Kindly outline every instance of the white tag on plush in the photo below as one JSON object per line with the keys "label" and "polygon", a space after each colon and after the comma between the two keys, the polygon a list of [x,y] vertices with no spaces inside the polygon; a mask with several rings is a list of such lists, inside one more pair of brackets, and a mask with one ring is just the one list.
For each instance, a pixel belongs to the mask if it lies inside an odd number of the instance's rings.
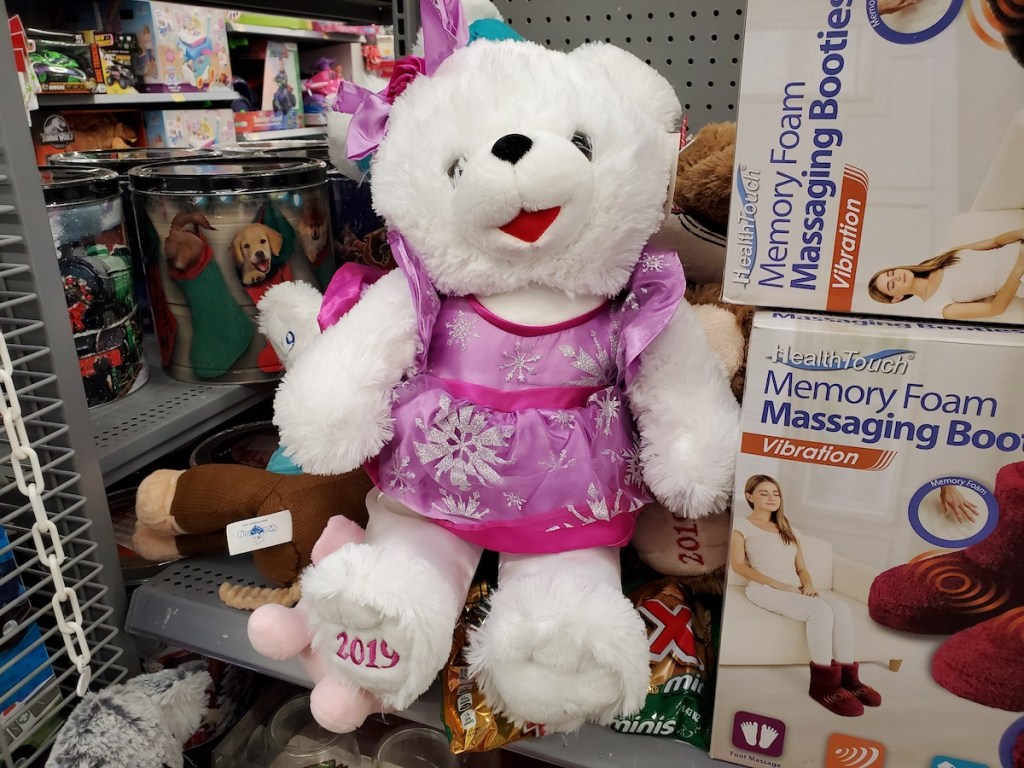
{"label": "white tag on plush", "polygon": [[235,555],[261,549],[291,541],[292,537],[292,518],[289,509],[272,514],[235,522],[226,526],[229,554]]}

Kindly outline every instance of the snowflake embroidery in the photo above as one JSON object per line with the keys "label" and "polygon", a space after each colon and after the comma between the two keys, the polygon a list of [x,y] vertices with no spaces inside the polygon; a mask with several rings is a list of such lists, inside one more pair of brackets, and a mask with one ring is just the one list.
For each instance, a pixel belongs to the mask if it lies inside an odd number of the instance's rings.
{"label": "snowflake embroidery", "polygon": [[567,449],[562,449],[558,456],[553,451],[549,451],[548,459],[538,462],[542,468],[552,472],[567,469],[575,463],[576,458],[567,458]]}
{"label": "snowflake embroidery", "polygon": [[635,434],[632,447],[626,447],[621,454],[609,449],[604,450],[600,453],[613,465],[625,462],[625,472],[624,479],[627,484],[636,488],[642,488],[644,482],[640,452],[636,446],[639,444],[639,436]]}
{"label": "snowflake embroidery", "polygon": [[507,371],[505,381],[510,382],[514,379],[521,383],[526,382],[528,376],[535,374],[536,370],[535,364],[541,360],[541,354],[534,355],[535,344],[530,343],[524,349],[520,338],[515,341],[514,352],[502,351],[502,357],[507,361],[499,366],[500,370]]}
{"label": "snowflake embroidery", "polygon": [[410,482],[414,481],[416,476],[414,472],[408,470],[410,462],[410,458],[406,455],[397,466],[392,465],[388,470],[389,486],[390,490],[396,490],[402,496],[411,489]]}
{"label": "snowflake embroidery", "polygon": [[444,489],[441,489],[442,503],[433,502],[432,506],[435,510],[444,514],[478,520],[489,514],[490,510],[480,506],[479,492],[475,491],[468,499],[447,493]]}
{"label": "snowflake embroidery", "polygon": [[558,410],[553,413],[551,417],[554,422],[568,429],[574,429],[576,425],[575,417],[572,412],[564,410]]}
{"label": "snowflake embroidery", "polygon": [[664,254],[656,253],[644,253],[641,257],[640,261],[643,272],[660,271],[665,267]]}
{"label": "snowflake embroidery", "polygon": [[503,494],[506,504],[509,508],[514,508],[519,511],[521,511],[526,500],[513,492],[504,492]]}
{"label": "snowflake embroidery", "polygon": [[474,405],[465,405],[452,410],[451,398],[446,395],[439,399],[439,412],[428,427],[422,419],[416,418],[416,424],[426,437],[427,443],[414,443],[418,458],[424,465],[438,461],[434,474],[435,480],[440,480],[442,474],[449,473],[449,482],[462,490],[469,490],[471,477],[482,483],[501,484],[502,480],[495,469],[494,465],[508,465],[515,462],[497,456],[496,449],[508,448],[508,440],[514,432],[514,426],[488,425],[485,413],[476,411]]}
{"label": "snowflake embroidery", "polygon": [[589,508],[590,516],[578,511],[574,505],[568,505],[567,509],[578,519],[585,524],[589,524],[599,521],[608,521],[628,510],[622,507],[622,490],[617,490],[613,503],[609,506],[608,500],[601,496],[595,485],[591,483],[588,488],[588,497],[587,504]]}
{"label": "snowflake embroidery", "polygon": [[571,360],[571,366],[582,373],[582,376],[566,383],[571,386],[604,386],[616,380],[617,376],[616,363],[620,338],[621,324],[617,319],[610,324],[607,347],[602,344],[595,330],[590,333],[594,348],[593,354],[581,347],[577,349],[570,345],[561,345],[560,350],[564,357]]}
{"label": "snowflake embroidery", "polygon": [[448,347],[457,344],[465,352],[472,338],[479,338],[479,334],[475,332],[475,328],[478,318],[474,315],[458,309],[456,318],[452,321],[446,322],[445,326],[449,329]]}
{"label": "snowflake embroidery", "polygon": [[639,310],[640,306],[635,291],[629,291],[623,299],[622,308],[626,310],[630,310],[634,311]]}
{"label": "snowflake embroidery", "polygon": [[618,420],[621,401],[612,394],[612,390],[608,389],[592,395],[588,402],[595,403],[598,407],[595,417],[595,426],[605,435],[610,435],[612,424]]}

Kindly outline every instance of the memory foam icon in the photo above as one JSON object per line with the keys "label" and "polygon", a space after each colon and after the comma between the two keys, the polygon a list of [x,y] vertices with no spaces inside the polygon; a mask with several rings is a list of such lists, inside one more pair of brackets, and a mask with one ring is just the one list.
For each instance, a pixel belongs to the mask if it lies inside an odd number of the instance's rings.
{"label": "memory foam icon", "polygon": [[844,734],[832,734],[829,738],[826,755],[826,768],[883,768],[885,761],[885,746],[879,743]]}

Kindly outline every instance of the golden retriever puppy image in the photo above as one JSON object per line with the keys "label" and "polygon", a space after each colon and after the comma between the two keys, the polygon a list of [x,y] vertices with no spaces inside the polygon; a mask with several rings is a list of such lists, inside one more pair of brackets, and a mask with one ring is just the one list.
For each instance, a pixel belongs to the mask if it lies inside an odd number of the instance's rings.
{"label": "golden retriever puppy image", "polygon": [[272,258],[280,253],[283,240],[280,233],[263,224],[256,223],[245,226],[238,230],[232,242],[232,249],[243,285],[253,285],[263,282],[267,277],[272,265]]}

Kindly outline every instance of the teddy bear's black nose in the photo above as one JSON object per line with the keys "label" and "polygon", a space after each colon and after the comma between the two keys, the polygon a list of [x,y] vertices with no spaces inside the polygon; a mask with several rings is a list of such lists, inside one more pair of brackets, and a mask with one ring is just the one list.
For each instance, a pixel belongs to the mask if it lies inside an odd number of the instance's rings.
{"label": "teddy bear's black nose", "polygon": [[493,145],[491,150],[492,154],[498,158],[509,162],[514,165],[531,149],[533,141],[526,136],[519,134],[508,134],[498,139]]}

